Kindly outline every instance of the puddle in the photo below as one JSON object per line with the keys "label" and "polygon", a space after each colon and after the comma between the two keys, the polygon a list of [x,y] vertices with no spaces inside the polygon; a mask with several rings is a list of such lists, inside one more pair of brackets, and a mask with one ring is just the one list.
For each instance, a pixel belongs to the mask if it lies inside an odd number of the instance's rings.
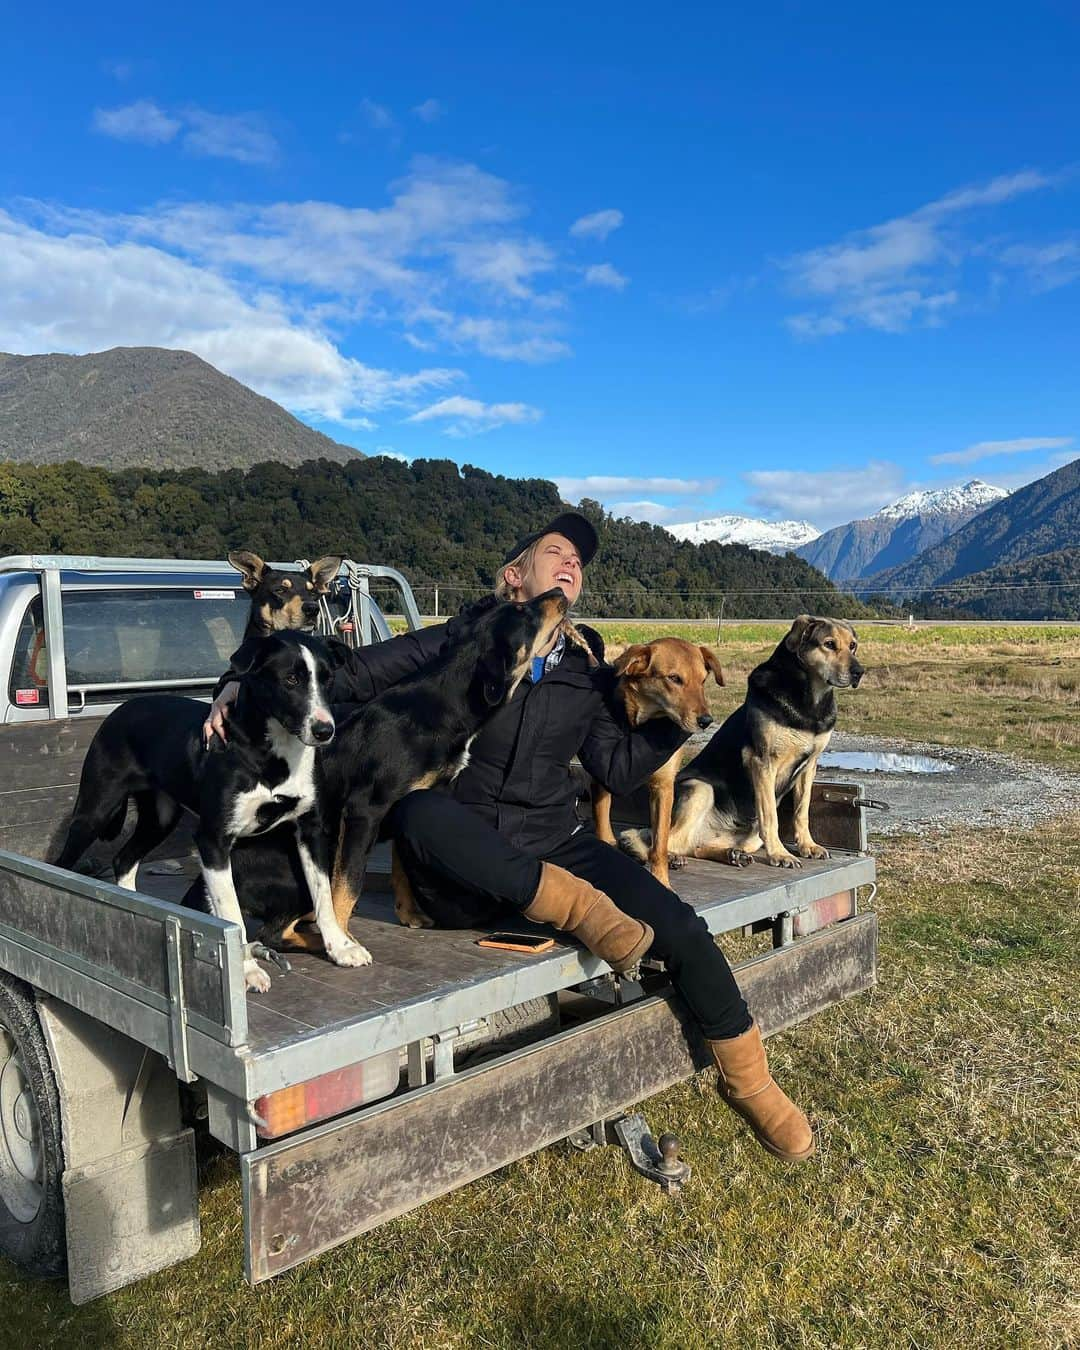
{"label": "puddle", "polygon": [[820,767],[853,771],[904,774],[932,774],[952,772],[957,766],[942,759],[931,756],[881,752],[835,751],[824,753],[819,760]]}

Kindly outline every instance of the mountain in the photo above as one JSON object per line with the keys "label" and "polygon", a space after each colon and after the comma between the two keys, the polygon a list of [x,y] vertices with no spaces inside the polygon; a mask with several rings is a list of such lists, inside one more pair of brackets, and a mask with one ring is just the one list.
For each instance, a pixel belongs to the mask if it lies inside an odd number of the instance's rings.
{"label": "mountain", "polygon": [[909,595],[1026,559],[1080,546],[1080,458],[1015,492],[985,510],[940,543],[920,553],[914,560],[874,576],[873,583]]}
{"label": "mountain", "polygon": [[813,525],[805,521],[787,521],[773,522],[731,514],[709,519],[669,526],[667,530],[678,539],[696,543],[715,542],[725,544],[739,544],[780,555],[793,551],[817,538],[819,533]]}
{"label": "mountain", "polygon": [[1069,547],[968,575],[952,589],[931,593],[922,601],[926,611],[943,606],[982,619],[1025,619],[1037,614],[1042,619],[1080,619],[1080,547]]}
{"label": "mountain", "polygon": [[132,347],[79,356],[53,354],[25,356],[0,353],[0,459],[39,464],[73,461],[113,469],[143,466],[165,469],[196,467],[245,468],[259,462],[274,461],[294,465],[320,457],[346,463],[360,453],[306,426],[277,404],[222,373],[189,351]]}
{"label": "mountain", "polygon": [[962,487],[909,493],[869,517],[836,527],[796,550],[797,554],[825,573],[833,582],[846,583],[864,579],[885,569],[904,564],[924,550],[937,544],[989,507],[1007,496],[1004,490],[973,479]]}

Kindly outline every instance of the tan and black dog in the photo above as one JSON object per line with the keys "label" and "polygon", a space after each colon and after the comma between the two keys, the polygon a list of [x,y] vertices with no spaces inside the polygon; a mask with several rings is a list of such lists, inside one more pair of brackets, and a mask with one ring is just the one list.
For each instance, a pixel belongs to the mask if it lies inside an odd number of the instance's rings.
{"label": "tan and black dog", "polygon": [[[810,795],[818,760],[827,745],[836,721],[835,688],[856,688],[865,671],[855,655],[859,644],[853,627],[845,621],[802,614],[770,657],[749,675],[746,702],[727,719],[696,758],[677,775],[669,849],[675,854],[745,866],[762,846],[769,865],[798,868],[801,864],[779,837],[777,803],[789,792],[793,792],[795,849],[801,858],[826,858],[828,852],[813,840],[809,826]],[[619,840],[625,850],[643,861],[650,856],[642,831],[627,831]]]}
{"label": "tan and black dog", "polygon": [[[615,692],[622,701],[631,727],[655,718],[666,717],[690,733],[708,727],[712,721],[705,695],[705,685],[710,674],[721,687],[725,683],[719,661],[712,649],[675,638],[663,638],[647,644],[634,644],[618,655],[613,668],[620,678]],[[647,857],[650,872],[665,885],[669,885],[669,857],[668,840],[680,750],[647,779],[651,823],[650,844]],[[591,785],[595,834],[606,843],[617,844],[610,822],[611,794],[596,781]]]}
{"label": "tan and black dog", "polygon": [[320,597],[327,593],[341,566],[342,557],[330,555],[319,559],[300,572],[277,571],[252,551],[239,550],[228,553],[228,562],[243,574],[243,586],[251,596],[251,610],[243,637],[266,636],[274,632],[286,630],[313,632],[317,624]]}

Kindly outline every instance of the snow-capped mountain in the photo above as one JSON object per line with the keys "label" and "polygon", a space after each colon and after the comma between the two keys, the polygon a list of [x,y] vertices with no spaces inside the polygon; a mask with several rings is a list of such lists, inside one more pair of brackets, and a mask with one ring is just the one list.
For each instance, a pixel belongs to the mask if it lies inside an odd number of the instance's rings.
{"label": "snow-capped mountain", "polygon": [[1006,491],[978,480],[973,480],[961,487],[911,492],[866,518],[833,528],[814,540],[796,549],[798,554],[837,583],[858,581],[888,569],[904,565],[924,550],[934,547],[977,516],[1006,497]]}
{"label": "snow-capped mountain", "polygon": [[1005,490],[975,479],[962,486],[943,489],[914,491],[903,496],[875,513],[870,519],[901,520],[938,514],[955,514],[967,511],[976,513],[1009,495]]}
{"label": "snow-capped mountain", "polygon": [[725,544],[737,544],[781,555],[817,539],[820,532],[807,521],[768,521],[732,514],[667,527],[675,537],[695,543],[714,542]]}

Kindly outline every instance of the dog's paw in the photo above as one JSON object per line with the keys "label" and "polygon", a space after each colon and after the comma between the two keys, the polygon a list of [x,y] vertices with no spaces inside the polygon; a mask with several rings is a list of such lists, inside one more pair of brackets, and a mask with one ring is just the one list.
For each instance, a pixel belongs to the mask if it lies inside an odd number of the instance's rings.
{"label": "dog's paw", "polygon": [[245,988],[255,992],[262,993],[269,991],[271,984],[271,978],[252,958],[244,961]]}
{"label": "dog's paw", "polygon": [[828,859],[830,855],[827,849],[811,841],[806,844],[801,844],[796,846],[796,851],[801,858],[823,860]]}
{"label": "dog's paw", "polygon": [[787,868],[792,869],[800,869],[802,864],[794,855],[785,850],[781,852],[773,854],[767,854],[767,861],[770,866]]}
{"label": "dog's paw", "polygon": [[668,854],[668,866],[670,870],[682,870],[686,865],[687,859],[685,855],[679,854]]}
{"label": "dog's paw", "polygon": [[753,855],[743,850],[732,848],[729,854],[729,864],[741,869],[750,866],[754,860]]}
{"label": "dog's paw", "polygon": [[350,940],[346,943],[328,949],[327,953],[330,959],[334,964],[345,967],[358,967],[372,964],[373,958],[367,948],[354,941]]}

